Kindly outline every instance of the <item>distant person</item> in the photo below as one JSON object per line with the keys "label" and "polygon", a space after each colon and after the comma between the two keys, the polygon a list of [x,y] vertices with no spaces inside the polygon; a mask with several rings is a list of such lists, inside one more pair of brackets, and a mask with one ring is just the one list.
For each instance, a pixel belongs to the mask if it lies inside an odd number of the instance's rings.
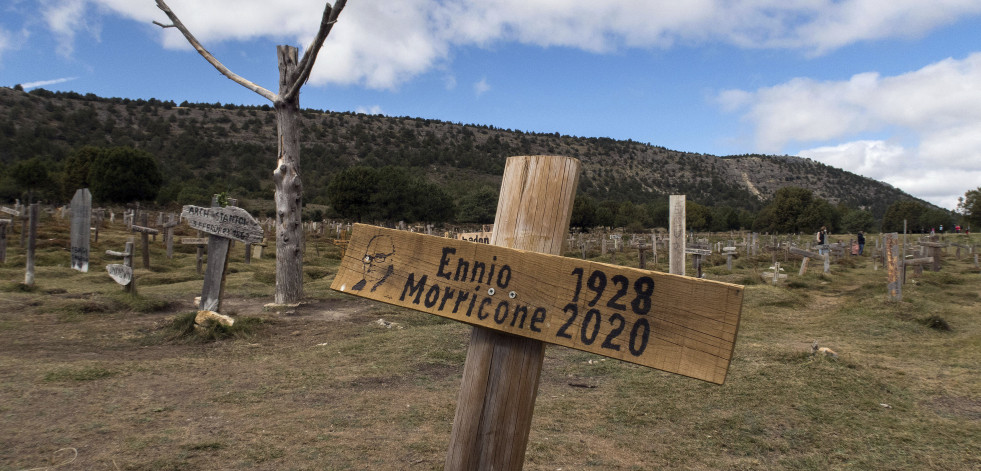
{"label": "distant person", "polygon": [[859,256],[863,255],[864,248],[865,242],[866,242],[865,237],[862,231],[858,231],[857,235],[858,247],[858,254]]}
{"label": "distant person", "polygon": [[816,235],[816,240],[819,246],[819,254],[824,255],[826,249],[825,245],[827,244],[827,230],[825,226],[822,226],[818,233]]}

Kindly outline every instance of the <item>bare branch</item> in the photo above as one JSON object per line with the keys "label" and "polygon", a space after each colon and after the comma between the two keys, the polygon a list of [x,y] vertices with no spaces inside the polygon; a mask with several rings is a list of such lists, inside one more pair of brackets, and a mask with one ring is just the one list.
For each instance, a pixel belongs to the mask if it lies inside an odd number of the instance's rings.
{"label": "bare branch", "polygon": [[320,50],[326,38],[329,34],[339,15],[346,4],[346,0],[337,0],[332,8],[328,2],[325,7],[320,27],[316,36],[304,53],[304,55],[298,66],[299,73],[288,91],[282,98],[285,102],[295,98],[303,84],[305,84],[309,77]]}
{"label": "bare branch", "polygon": [[[207,51],[183,24],[163,0],[155,0],[157,5],[168,17],[173,22],[172,26],[177,28],[194,48],[211,64],[221,73],[233,81],[253,91],[275,103],[277,99],[276,94],[232,72],[214,57],[211,53]],[[162,27],[167,27],[155,22],[154,22]]]}
{"label": "bare branch", "polygon": [[176,26],[174,24],[166,25],[157,21],[153,20],[152,23],[162,28],[172,28]]}

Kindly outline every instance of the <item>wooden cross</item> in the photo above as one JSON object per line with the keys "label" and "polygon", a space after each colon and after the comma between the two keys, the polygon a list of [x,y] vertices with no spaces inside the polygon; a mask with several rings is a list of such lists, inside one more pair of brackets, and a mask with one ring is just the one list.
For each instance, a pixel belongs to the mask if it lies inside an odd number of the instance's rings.
{"label": "wooden cross", "polygon": [[544,341],[722,384],[732,355],[742,301],[742,286],[557,256],[568,228],[579,167],[578,160],[559,157],[510,157],[507,162],[491,245],[441,238],[357,224],[331,288],[340,291],[457,320],[474,326],[446,463],[446,469],[521,469],[544,355]]}
{"label": "wooden cross", "polygon": [[150,269],[150,262],[149,235],[151,234],[156,235],[160,231],[153,228],[147,227],[148,215],[144,213],[141,220],[142,226],[134,225],[130,228],[132,232],[137,232],[141,234],[143,269]]}
{"label": "wooden cross", "polygon": [[125,291],[135,295],[136,292],[135,279],[133,275],[132,260],[134,245],[132,238],[125,243],[125,252],[106,250],[106,255],[112,256],[123,257],[123,264],[107,264],[106,268],[111,278],[119,284],[124,286]]}
{"label": "wooden cross", "polygon": [[182,208],[181,218],[186,220],[190,227],[208,234],[208,261],[205,274],[200,305],[201,310],[219,312],[227,265],[230,242],[236,240],[248,243],[261,243],[263,236],[262,226],[245,210],[234,206],[208,208],[189,205]]}

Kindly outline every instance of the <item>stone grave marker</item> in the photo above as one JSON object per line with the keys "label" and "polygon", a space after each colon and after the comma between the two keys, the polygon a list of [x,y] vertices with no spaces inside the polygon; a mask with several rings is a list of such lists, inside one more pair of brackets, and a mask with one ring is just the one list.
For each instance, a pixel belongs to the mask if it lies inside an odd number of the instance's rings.
{"label": "stone grave marker", "polygon": [[92,196],[87,187],[76,191],[71,201],[71,268],[84,273],[88,272],[90,246],[91,218],[92,210],[91,206]]}
{"label": "stone grave marker", "polygon": [[35,280],[35,255],[38,224],[39,212],[39,203],[34,203],[29,206],[27,219],[29,228],[28,228],[26,264],[25,283],[26,286],[34,286]]}
{"label": "stone grave marker", "polygon": [[219,312],[224,284],[225,271],[228,263],[228,254],[231,240],[237,240],[248,243],[261,243],[263,236],[263,228],[245,209],[233,206],[221,207],[217,206],[209,208],[189,205],[182,208],[181,218],[187,221],[190,227],[208,234],[208,257],[199,309],[207,311]]}

